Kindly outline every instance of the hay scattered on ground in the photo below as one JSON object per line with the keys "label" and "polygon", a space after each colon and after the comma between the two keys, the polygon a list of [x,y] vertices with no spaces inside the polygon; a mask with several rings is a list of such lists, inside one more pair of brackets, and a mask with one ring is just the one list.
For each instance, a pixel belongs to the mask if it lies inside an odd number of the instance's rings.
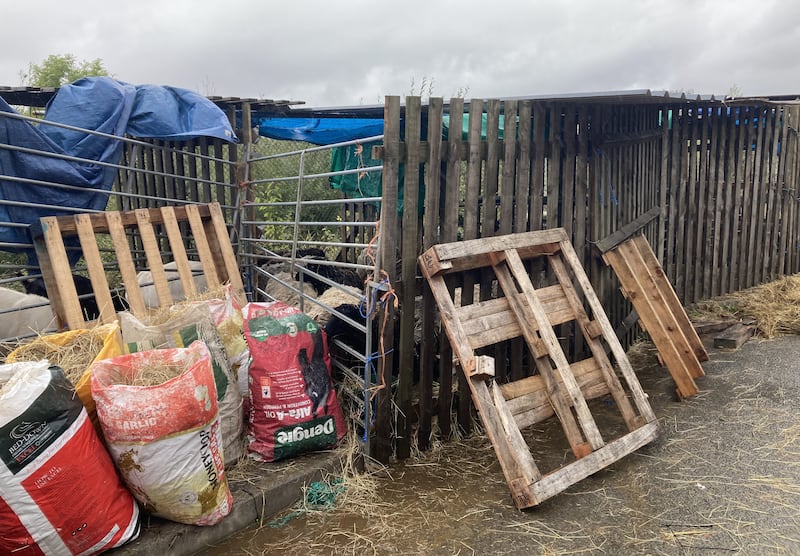
{"label": "hay scattered on ground", "polygon": [[736,319],[751,318],[756,321],[757,334],[764,338],[773,338],[779,335],[800,334],[800,274],[796,274],[768,283],[708,300],[701,301],[687,307],[687,313],[693,321],[732,318]]}
{"label": "hay scattered on ground", "polygon": [[758,329],[760,335],[767,338],[772,338],[778,335],[796,334],[800,333],[800,275],[793,275],[742,292],[736,295],[740,302],[740,311],[744,314],[753,318],[757,321]]}

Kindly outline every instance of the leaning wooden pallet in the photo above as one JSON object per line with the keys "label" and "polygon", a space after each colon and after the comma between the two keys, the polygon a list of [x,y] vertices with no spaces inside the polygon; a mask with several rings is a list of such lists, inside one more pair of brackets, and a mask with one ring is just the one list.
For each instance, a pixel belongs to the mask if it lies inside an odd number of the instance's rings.
{"label": "leaning wooden pallet", "polygon": [[[220,205],[212,203],[205,205],[168,206],[159,208],[75,214],[71,216],[47,217],[41,218],[42,234],[34,239],[37,256],[51,303],[61,328],[75,329],[90,326],[81,309],[77,292],[72,277],[65,240],[77,236],[100,312],[99,322],[104,324],[116,321],[116,315],[96,235],[101,232],[109,235],[131,309],[136,314],[146,314],[146,309],[127,235],[131,233],[140,236],[160,305],[168,305],[173,302],[162,258],[162,250],[157,237],[156,228],[163,229],[167,239],[170,256],[174,259],[183,290],[189,298],[196,293],[187,251],[188,243],[196,250],[209,288],[214,288],[223,283],[230,283],[234,294],[242,304],[245,300],[242,281]],[[180,223],[187,223],[188,233],[182,233]]]}
{"label": "leaning wooden pallet", "polygon": [[[437,302],[450,343],[469,384],[473,399],[502,468],[516,505],[520,509],[534,506],[652,441],[658,434],[657,420],[625,354],[564,230],[555,229],[437,245],[432,247],[419,257],[420,265]],[[538,467],[521,430],[553,415],[558,418],[576,460],[544,474]],[[522,337],[527,345],[535,375],[499,386],[494,380],[494,360],[490,356],[477,354],[476,350],[516,337]],[[448,287],[447,281],[478,269],[494,272],[493,288],[499,293],[497,297],[464,305],[457,301],[456,288]],[[616,439],[605,439],[587,401],[611,394],[627,432]],[[592,354],[589,359],[569,362],[552,327],[575,320]],[[534,288],[526,266],[534,258],[547,265],[555,282],[544,287]],[[604,348],[603,339],[609,347],[623,381],[618,376]]]}
{"label": "leaning wooden pallet", "polygon": [[595,247],[601,254],[605,263],[611,267],[619,280],[622,292],[631,302],[639,317],[643,328],[647,331],[658,351],[661,361],[668,369],[675,382],[678,396],[684,398],[696,395],[699,391],[694,379],[705,376],[701,364],[709,359],[707,352],[647,240],[641,232],[641,228],[660,213],[657,206],[609,236],[597,242]]}

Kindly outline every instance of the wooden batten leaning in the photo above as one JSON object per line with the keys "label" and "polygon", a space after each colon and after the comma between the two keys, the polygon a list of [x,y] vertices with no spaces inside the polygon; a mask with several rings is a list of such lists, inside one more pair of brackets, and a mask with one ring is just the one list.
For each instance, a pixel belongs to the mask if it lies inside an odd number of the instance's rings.
{"label": "wooden batten leaning", "polygon": [[[137,278],[137,273],[128,239],[129,232],[139,236],[160,304],[165,307],[173,302],[156,232],[156,225],[162,227],[168,240],[170,256],[175,262],[183,290],[189,299],[196,294],[192,271],[187,253],[187,242],[190,241],[198,256],[209,290],[228,282],[240,302],[244,303],[244,291],[240,273],[219,203],[174,206],[126,211],[111,211],[41,218],[42,234],[33,240],[52,307],[61,327],[70,329],[83,328],[94,324],[115,322],[116,314],[95,233],[109,233],[131,312],[145,315],[147,311]],[[87,321],[79,303],[79,298],[73,280],[64,239],[78,237],[100,313],[99,322]],[[179,223],[188,223],[189,234],[184,238]]]}
{"label": "wooden batten leaning", "polygon": [[619,280],[622,292],[630,301],[638,315],[642,326],[650,336],[659,354],[660,360],[667,368],[676,384],[676,390],[679,397],[684,398],[693,396],[700,392],[694,380],[705,375],[701,363],[710,359],[705,348],[647,240],[639,230],[660,212],[657,206],[608,237],[595,243],[595,248],[600,252],[605,263],[611,267]]}
{"label": "wooden batten leaning", "polygon": [[[521,509],[534,506],[652,441],[658,434],[657,420],[627,358],[564,230],[560,228],[435,245],[419,256],[419,263],[437,302],[444,326],[455,355],[467,379],[473,399],[502,468],[516,506]],[[540,471],[522,433],[522,429],[552,416],[558,417],[576,460],[548,473]],[[501,386],[494,381],[495,362],[491,356],[477,354],[476,350],[521,336],[529,349],[536,374]],[[446,277],[476,271],[493,272],[498,296],[460,306],[446,282]],[[628,431],[614,440],[604,438],[586,401],[610,394]],[[575,321],[591,352],[591,357],[577,362],[568,361],[553,327]],[[535,289],[526,266],[533,258],[545,262],[555,283]],[[604,339],[622,377],[622,383],[606,353]]]}

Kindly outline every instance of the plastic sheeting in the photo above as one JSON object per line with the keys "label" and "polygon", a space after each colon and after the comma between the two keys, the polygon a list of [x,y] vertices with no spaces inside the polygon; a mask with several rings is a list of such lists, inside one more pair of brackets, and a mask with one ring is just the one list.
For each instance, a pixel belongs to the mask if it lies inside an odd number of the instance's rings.
{"label": "plastic sheeting", "polygon": [[[87,162],[92,161],[118,164],[123,150],[122,141],[77,130],[67,129],[6,117],[0,116],[0,144],[87,159],[83,162],[55,158],[34,153],[0,148],[0,243],[27,244],[31,242],[27,227],[3,225],[7,223],[37,225],[41,216],[73,214],[55,207],[70,207],[81,211],[104,210],[118,170]],[[197,93],[179,88],[149,85],[133,85],[105,77],[83,78],[61,88],[47,107],[44,120],[116,136],[128,135],[141,138],[169,140],[187,140],[199,137],[212,137],[234,142],[236,138],[225,113],[210,101]],[[85,190],[56,188],[35,182],[49,182],[74,186]],[[14,113],[13,109],[0,97],[0,111]],[[22,247],[4,245],[0,249],[12,251],[31,251]]]}
{"label": "plastic sheeting", "polygon": [[302,141],[317,145],[328,145],[375,136],[383,134],[384,119],[348,118],[286,118],[266,117],[256,121],[260,136],[281,140]]}

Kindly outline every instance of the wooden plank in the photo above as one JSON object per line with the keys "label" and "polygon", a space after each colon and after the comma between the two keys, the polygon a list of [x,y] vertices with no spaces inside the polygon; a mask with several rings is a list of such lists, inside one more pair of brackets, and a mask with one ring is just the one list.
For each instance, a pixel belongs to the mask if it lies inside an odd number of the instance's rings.
{"label": "wooden plank", "polygon": [[[480,224],[479,220],[480,214],[479,202],[481,198],[483,177],[482,160],[481,152],[482,148],[482,127],[483,101],[478,99],[471,99],[468,126],[468,153],[466,183],[464,198],[464,204],[462,236],[464,240],[476,240],[479,236]],[[457,411],[459,427],[466,432],[470,432],[472,425],[470,401],[467,382],[459,375],[459,394]],[[463,281],[461,296],[462,304],[471,304],[473,299],[477,274],[468,272],[462,275]]]}
{"label": "wooden plank", "polygon": [[[382,174],[381,233],[382,248],[380,266],[387,274],[390,284],[396,280],[397,241],[399,228],[397,215],[400,131],[400,99],[396,96],[387,96],[385,100],[384,117],[384,144],[386,151]],[[374,458],[383,463],[387,463],[392,455],[391,432],[392,413],[391,404],[391,388],[384,388],[379,391],[375,417],[375,445],[371,447]],[[380,377],[385,384],[392,384],[395,364],[393,357],[383,357],[379,363]],[[384,335],[384,347],[389,352],[395,348],[395,326],[387,326]],[[392,307],[387,307],[386,311],[392,311]],[[389,315],[385,314],[390,323]]]}
{"label": "wooden plank", "polygon": [[696,238],[703,235],[697,228],[698,224],[698,177],[699,156],[698,145],[701,136],[702,128],[701,123],[698,119],[698,106],[690,108],[691,117],[689,129],[688,160],[687,175],[688,175],[686,199],[684,248],[683,271],[680,282],[684,291],[683,299],[687,302],[696,301],[698,298],[694,289],[695,263],[694,259],[695,253]]}
{"label": "wooden plank", "polygon": [[571,485],[607,467],[612,463],[648,444],[658,436],[658,422],[650,422],[642,427],[608,444],[596,451],[575,462],[545,476],[530,485],[530,493],[534,506],[558,494]]}
{"label": "wooden plank", "polygon": [[[421,162],[418,155],[421,129],[421,99],[417,96],[407,96],[406,101],[405,124],[405,142],[411,149],[406,161],[404,182],[401,247],[401,277],[400,302],[402,307],[414,307],[417,294],[416,287],[416,257],[419,252],[417,243],[419,216],[419,170]],[[404,459],[410,456],[411,425],[410,420],[412,412],[411,391],[414,367],[414,342],[415,310],[400,312],[400,321],[398,371],[398,384],[395,398],[400,410],[397,422],[397,435],[396,454],[398,458]]]}
{"label": "wooden plank", "polygon": [[[571,410],[564,390],[571,387],[572,391],[568,391],[570,398],[577,401],[580,392],[575,393],[574,376],[571,384],[564,388],[561,387],[547,357],[547,348],[540,347],[543,342],[539,337],[545,327],[541,327],[537,334],[530,326],[521,325],[521,329],[527,344],[534,356],[534,362],[545,383],[550,401],[574,453],[578,458],[592,451],[592,444],[584,439]],[[507,260],[508,252],[505,261],[498,260],[495,270],[499,282],[521,324],[535,322],[542,316],[542,323],[547,318],[541,314],[541,308],[534,295],[530,296],[517,292],[510,269],[504,264]],[[595,428],[593,439],[596,443],[599,435]],[[532,288],[526,274],[523,281]],[[601,438],[598,445],[602,445]],[[537,314],[536,308],[540,309]]]}
{"label": "wooden plank", "polygon": [[[800,163],[800,143],[796,133],[788,134],[787,143],[787,154],[789,158],[787,165],[787,174],[784,180],[784,185],[791,183],[797,174]],[[787,246],[796,246],[798,241],[797,210],[795,199],[797,194],[794,189],[784,192],[788,198],[787,225]],[[798,271],[798,257],[795,249],[786,249],[786,261],[784,273],[790,274]],[[800,106],[793,106],[790,115],[787,126],[792,125],[795,130],[800,122]]]}
{"label": "wooden plank", "polygon": [[[589,259],[586,247],[587,231],[587,223],[586,219],[587,209],[587,171],[586,166],[589,153],[589,125],[586,105],[579,105],[577,117],[577,130],[573,126],[571,133],[576,134],[575,189],[574,201],[575,205],[574,221],[575,225],[572,244],[574,249],[580,254],[582,261],[586,267]],[[578,341],[578,349],[580,349],[580,341]]]}
{"label": "wooden plank", "polygon": [[[649,274],[653,279],[663,300],[681,332],[688,342],[698,361],[703,362],[710,359],[704,346],[673,289],[666,277],[649,244],[644,236],[638,236],[631,239],[630,243],[634,248],[642,264],[646,267]],[[694,377],[703,376],[700,374]]]}
{"label": "wooden plank", "polygon": [[518,148],[516,162],[515,205],[514,232],[520,233],[528,231],[530,192],[530,166],[532,105],[530,101],[520,101],[519,106],[519,119],[517,135]]}
{"label": "wooden plank", "polygon": [[744,325],[740,323],[736,323],[714,337],[713,343],[715,348],[721,348],[734,350],[737,349],[753,336],[753,327]]}
{"label": "wooden plank", "polygon": [[714,186],[713,230],[707,242],[712,242],[713,246],[710,250],[706,244],[706,253],[711,252],[712,267],[710,273],[709,296],[714,297],[723,294],[720,286],[723,273],[719,270],[724,267],[720,254],[722,250],[722,245],[728,241],[727,236],[722,235],[722,230],[726,197],[726,178],[725,180],[727,141],[728,136],[727,129],[728,118],[721,114],[721,108],[715,108],[713,122],[714,128],[713,135],[716,137],[712,154],[712,159],[716,161],[715,165]]}
{"label": "wooden plank", "polygon": [[162,217],[169,242],[173,260],[175,262],[181,284],[186,298],[191,299],[196,298],[197,294],[193,275],[183,241],[183,238],[179,228],[173,207],[161,207],[161,213]]}
{"label": "wooden plank", "polygon": [[[428,132],[429,162],[426,166],[426,176],[425,203],[423,215],[423,249],[426,250],[440,241],[439,226],[441,219],[441,186],[442,132],[443,99],[439,97],[429,98],[428,121]],[[420,357],[420,401],[419,406],[420,418],[417,445],[423,452],[429,448],[433,424],[433,380],[436,344],[429,339],[435,338],[435,301],[429,285],[425,280],[422,293],[422,337],[429,340],[422,342]]]}
{"label": "wooden plank", "polygon": [[722,331],[729,328],[740,321],[734,318],[724,318],[726,319],[714,321],[699,321],[693,322],[693,327],[698,335],[703,335]]}
{"label": "wooden plank", "polygon": [[440,317],[450,339],[450,344],[464,371],[468,376],[474,372],[474,353],[470,345],[469,338],[464,329],[462,322],[458,317],[455,306],[449,292],[443,276],[439,275],[432,276],[426,275],[431,287],[432,292],[439,308]]}
{"label": "wooden plank", "polygon": [[[523,379],[506,383],[499,386],[505,399],[511,404],[514,400],[536,392],[542,392],[544,396],[547,396],[546,385],[541,375],[533,375]],[[585,385],[597,379],[602,380],[601,370],[596,360],[592,357],[571,364],[572,374],[583,390]],[[509,405],[514,415],[524,409],[524,405],[518,403],[515,405]]]}
{"label": "wooden plank", "polygon": [[639,266],[634,267],[631,262],[636,257],[630,253],[629,245],[623,244],[616,249],[605,254],[604,258],[613,268],[628,296],[634,304],[642,322],[651,337],[676,384],[680,397],[688,397],[698,394],[698,389],[694,382],[690,367],[696,360],[689,346],[685,344],[683,335],[669,332],[678,330],[664,304],[661,295],[650,277],[644,276],[645,270]]}
{"label": "wooden plank", "polygon": [[225,274],[224,278],[231,285],[232,293],[243,306],[246,302],[241,275],[234,251],[229,239],[228,230],[221,208],[219,204],[212,204],[209,208],[211,220],[216,234],[219,253],[222,257],[224,264]]}
{"label": "wooden plank", "polygon": [[785,202],[785,193],[782,187],[787,158],[788,118],[788,107],[784,106],[780,108],[780,115],[775,114],[781,124],[775,126],[779,128],[780,134],[775,143],[775,150],[773,154],[775,161],[773,167],[772,182],[775,188],[775,207],[773,221],[772,242],[775,250],[772,260],[770,271],[770,280],[783,275],[785,256],[783,249],[782,227],[785,223],[785,214],[784,210]]}
{"label": "wooden plank", "polygon": [[[112,299],[103,263],[98,246],[96,237],[87,214],[76,214],[75,218],[80,242],[96,302],[100,312],[99,321],[104,324],[116,322],[116,313]],[[83,318],[86,322],[86,314]]]}
{"label": "wooden plank", "polygon": [[187,205],[186,210],[188,219],[199,258],[202,263],[207,285],[209,289],[213,289],[218,288],[221,284],[211,248],[207,237],[205,233],[205,229],[196,205]]}
{"label": "wooden plank", "polygon": [[153,226],[150,220],[150,212],[146,209],[138,209],[135,211],[137,219],[139,231],[143,247],[148,263],[148,267],[152,275],[154,285],[159,301],[161,307],[172,305],[173,299],[168,286],[168,282],[161,258],[161,251],[156,238]]}
{"label": "wooden plank", "polygon": [[769,156],[769,163],[764,173],[768,190],[764,240],[764,261],[761,275],[764,282],[777,278],[777,266],[778,253],[777,248],[779,241],[777,237],[778,225],[778,219],[776,207],[777,203],[775,199],[779,197],[777,180],[779,161],[779,142],[781,130],[779,120],[779,108],[772,108],[769,112],[771,116],[770,123],[773,133],[766,156]]}
{"label": "wooden plank", "polygon": [[749,256],[747,272],[747,280],[749,285],[755,285],[762,282],[761,267],[763,260],[764,252],[762,240],[764,227],[763,220],[764,209],[765,185],[763,179],[763,155],[766,145],[767,129],[769,122],[768,113],[770,108],[760,107],[758,111],[758,129],[756,141],[756,151],[754,156],[752,209],[750,214],[751,222],[751,233],[749,237]]}
{"label": "wooden plank", "polygon": [[136,315],[142,315],[146,313],[146,309],[141,291],[138,283],[136,270],[122,222],[121,213],[110,211],[105,214],[106,221],[105,225],[111,238],[120,273],[122,278],[131,312]]}
{"label": "wooden plank", "polygon": [[[40,235],[33,238],[33,242],[38,261],[39,267],[43,277],[53,313],[56,318],[56,325],[58,329],[63,329],[66,325],[66,319],[60,294],[58,290],[58,285],[56,281],[52,263],[46,246],[44,237]],[[43,227],[45,226],[43,221]]]}
{"label": "wooden plank", "polygon": [[[459,209],[461,202],[462,165],[459,156],[459,152],[463,143],[460,130],[463,128],[464,98],[450,98],[450,129],[457,132],[448,134],[446,174],[441,227],[441,240],[445,242],[454,242],[458,239],[459,217]],[[453,395],[452,387],[453,371],[451,364],[453,353],[451,346],[443,336],[440,348],[440,359],[441,371],[440,376],[438,421],[442,435],[446,438],[450,436],[452,428],[451,407]],[[433,252],[431,247],[427,253]]]}
{"label": "wooden plank", "polygon": [[575,200],[575,164],[576,160],[575,141],[576,120],[575,115],[575,105],[569,104],[562,107],[564,114],[562,119],[564,127],[560,132],[564,145],[563,149],[562,190],[562,224],[568,238],[572,239],[574,232],[574,225],[576,217],[574,206]]}
{"label": "wooden plank", "polygon": [[542,103],[538,102],[533,105],[533,143],[531,167],[530,220],[530,230],[542,230],[544,221],[543,216],[543,202],[546,195],[545,182],[545,128],[547,112]]}
{"label": "wooden plank", "polygon": [[753,285],[748,276],[748,269],[750,260],[753,254],[753,246],[750,239],[752,232],[751,219],[754,187],[753,170],[753,158],[751,146],[757,139],[758,132],[754,131],[752,118],[757,116],[755,108],[750,108],[740,120],[740,124],[745,130],[743,143],[740,147],[744,154],[743,173],[741,177],[743,193],[740,226],[740,248],[739,252],[737,289],[744,289]]}
{"label": "wooden plank", "polygon": [[[788,246],[793,244],[789,238],[789,230],[795,230],[790,224],[793,219],[794,200],[795,196],[793,191],[786,191],[785,185],[782,189],[782,194],[784,201],[781,219],[779,272],[785,274],[791,274],[793,257],[791,252],[788,252]],[[781,173],[781,184],[786,184],[790,182],[790,177],[795,175],[795,166],[797,142],[796,134],[786,134],[783,142],[782,157],[784,164]],[[786,106],[784,110],[784,128],[797,127],[798,107],[790,107]]]}
{"label": "wooden plank", "polygon": [[550,106],[549,111],[551,128],[549,146],[550,153],[548,166],[547,219],[547,228],[564,227],[563,212],[561,208],[563,195],[561,184],[561,137],[560,130],[562,123],[561,109],[556,106]]}
{"label": "wooden plank", "polygon": [[514,500],[517,507],[527,507],[531,502],[528,493],[527,485],[541,479],[541,474],[535,464],[529,450],[523,441],[524,448],[519,445],[519,430],[514,434],[510,435],[506,434],[505,428],[495,404],[496,397],[485,381],[472,379],[468,381],[472,397],[478,410],[487,435],[493,446]]}
{"label": "wooden plank", "polygon": [[674,108],[670,111],[672,116],[671,145],[671,156],[669,188],[669,206],[667,223],[670,228],[666,234],[667,244],[665,257],[659,260],[666,261],[666,274],[677,285],[677,269],[676,262],[678,258],[676,251],[678,237],[677,212],[681,172],[681,136],[682,122],[678,108]]}
{"label": "wooden plank", "polygon": [[557,252],[559,248],[557,244],[567,237],[563,228],[553,229],[467,240],[450,243],[435,245],[426,252],[423,262],[432,275],[441,272],[450,273],[459,272],[491,265],[490,254],[508,249],[517,250],[521,260]]}
{"label": "wooden plank", "polygon": [[731,282],[732,265],[731,248],[733,239],[731,231],[736,217],[733,212],[734,196],[738,190],[736,186],[737,134],[738,127],[734,123],[735,114],[731,111],[724,119],[727,131],[725,141],[726,145],[724,153],[724,187],[723,191],[724,199],[723,212],[721,216],[722,225],[720,235],[721,241],[719,263],[719,294],[728,293]]}
{"label": "wooden plank", "polygon": [[646,212],[610,235],[596,242],[595,245],[596,249],[602,254],[610,250],[635,235],[661,214],[662,207],[656,206]]}
{"label": "wooden plank", "polygon": [[[522,335],[516,316],[509,305],[508,299],[504,297],[474,303],[454,309],[456,316],[462,324],[465,335],[474,350],[491,344],[517,337]],[[544,288],[538,289],[537,293],[548,316],[550,324],[554,326],[572,320],[574,315],[561,286],[557,284]],[[535,328],[536,323],[528,323]]]}
{"label": "wooden plank", "polygon": [[541,475],[530,453],[530,450],[522,435],[519,427],[517,426],[500,389],[495,383],[489,383],[494,408],[501,424],[503,433],[515,455],[520,477],[527,481],[531,479],[534,481],[541,479]]}
{"label": "wooden plank", "polygon": [[[51,217],[41,218],[45,247],[50,256],[50,262],[52,266],[53,278],[50,283],[56,286],[55,290],[47,290],[51,300],[51,304],[59,303],[59,318],[67,328],[82,328],[85,321],[79,301],[59,224],[57,220]],[[58,293],[55,296],[51,295],[53,291]]]}
{"label": "wooden plank", "polygon": [[704,277],[708,271],[708,265],[712,262],[709,256],[711,251],[704,250],[706,240],[710,238],[710,233],[705,226],[711,224],[711,220],[707,218],[707,207],[711,201],[710,197],[714,189],[709,187],[708,170],[708,155],[709,107],[702,104],[699,108],[701,116],[699,121],[700,133],[700,139],[698,157],[698,170],[696,214],[694,227],[696,232],[693,256],[695,262],[692,266],[693,282],[692,289],[694,302],[708,297],[708,293],[703,291]]}
{"label": "wooden plank", "polygon": [[[542,389],[533,390],[523,395],[508,401],[508,405],[513,415],[518,427],[522,430],[530,426],[541,422],[555,414],[548,398],[546,388],[542,382]],[[572,365],[573,372],[580,387],[583,397],[587,400],[593,400],[609,394],[608,386],[601,372],[592,359],[588,359]],[[579,368],[583,362],[589,363],[586,370]],[[535,378],[540,378],[538,374],[522,380],[527,380]]]}
{"label": "wooden plank", "polygon": [[[514,209],[514,186],[516,147],[517,134],[509,134],[507,127],[504,132],[503,147],[503,165],[501,187],[501,198],[499,228],[500,235],[506,235],[512,232]],[[507,100],[503,102],[504,122],[515,122],[517,118],[517,100]]]}
{"label": "wooden plank", "polygon": [[[163,224],[163,219],[160,209],[155,208],[119,212],[119,223],[124,227],[138,226],[137,211],[147,211],[149,221],[154,225]],[[180,221],[187,220],[187,208],[193,207],[200,217],[204,219],[209,218],[211,213],[211,207],[215,205],[219,206],[219,202],[205,205],[178,205],[174,207],[176,218]],[[77,235],[77,227],[74,218],[70,216],[53,217],[58,221],[61,233],[65,237]],[[92,226],[96,233],[105,233],[109,231],[108,222],[106,218],[106,212],[89,213],[89,216]]]}

